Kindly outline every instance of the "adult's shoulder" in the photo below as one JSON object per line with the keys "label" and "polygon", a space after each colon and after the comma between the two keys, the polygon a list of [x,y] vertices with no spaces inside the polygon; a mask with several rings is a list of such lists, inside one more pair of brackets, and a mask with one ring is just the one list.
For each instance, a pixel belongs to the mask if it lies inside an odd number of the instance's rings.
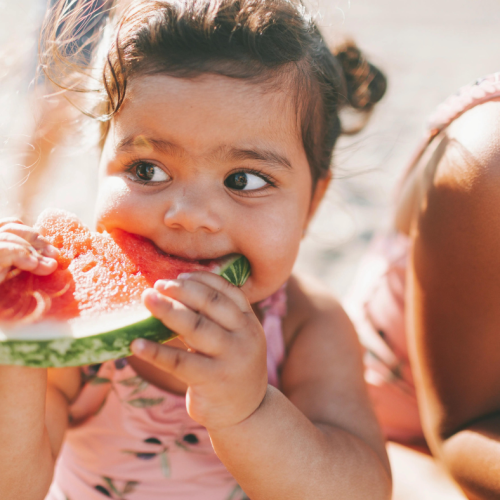
{"label": "adult's shoulder", "polygon": [[408,277],[407,307],[409,343],[413,361],[418,368],[417,384],[420,395],[433,395],[422,404],[427,429],[435,430],[426,436],[432,441],[451,434],[473,421],[500,409],[500,337],[498,333],[500,310],[497,305],[500,287],[500,101],[492,101],[472,109],[454,122],[446,132],[446,147],[431,182],[422,199],[411,230],[413,244]]}
{"label": "adult's shoulder", "polygon": [[[495,191],[500,185],[500,98],[477,106],[466,112],[431,141],[407,176],[398,193],[394,223],[396,229],[404,234],[408,234],[422,212],[422,208],[427,208],[427,194],[432,193],[436,194],[436,188],[440,189],[439,193],[445,194],[451,191],[458,195],[459,193],[469,201],[479,197],[484,202],[491,198],[495,199],[498,195]],[[482,189],[484,183],[490,184],[489,193],[484,193]],[[442,202],[448,204],[448,198],[442,195]]]}
{"label": "adult's shoulder", "polygon": [[496,99],[477,106],[466,112],[452,123],[445,132],[447,146],[435,175],[434,184],[439,185],[444,185],[448,184],[455,189],[462,190],[474,195],[475,188],[480,186],[482,181],[488,181],[492,188],[500,184],[500,99]]}
{"label": "adult's shoulder", "polygon": [[441,267],[445,259],[448,264],[464,265],[474,263],[482,267],[491,265],[489,260],[500,248],[500,100],[494,100],[473,108],[460,117],[446,130],[442,155],[436,163],[435,172],[422,197],[413,222],[412,237],[420,244],[416,250],[418,266],[418,255],[424,256],[427,263],[433,262]]}
{"label": "adult's shoulder", "polygon": [[466,112],[445,131],[445,146],[413,220],[411,235],[413,243],[408,275],[406,311],[408,331],[408,342],[425,435],[432,450],[441,458],[460,485],[475,498],[497,498],[500,486],[493,469],[483,465],[498,462],[498,451],[491,453],[490,443],[498,439],[498,422],[496,418],[500,411],[500,338],[498,334],[500,281],[500,100],[485,103]]}

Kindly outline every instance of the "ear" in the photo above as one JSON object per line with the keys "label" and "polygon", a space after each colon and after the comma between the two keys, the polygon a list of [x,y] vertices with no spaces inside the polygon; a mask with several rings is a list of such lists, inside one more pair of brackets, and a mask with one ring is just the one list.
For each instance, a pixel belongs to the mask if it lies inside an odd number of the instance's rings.
{"label": "ear", "polygon": [[332,175],[330,171],[329,171],[327,176],[316,181],[316,185],[313,193],[310,205],[309,211],[304,229],[305,231],[316,212],[321,202],[324,197],[332,179]]}

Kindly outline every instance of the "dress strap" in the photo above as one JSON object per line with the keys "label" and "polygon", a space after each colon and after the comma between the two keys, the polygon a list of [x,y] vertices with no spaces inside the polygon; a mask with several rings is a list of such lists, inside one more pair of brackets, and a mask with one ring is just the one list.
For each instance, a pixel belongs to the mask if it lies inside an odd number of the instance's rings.
{"label": "dress strap", "polygon": [[455,94],[451,96],[438,106],[428,121],[427,132],[412,157],[396,189],[396,193],[400,192],[408,177],[419,162],[432,140],[455,120],[467,111],[479,105],[496,98],[500,98],[500,71],[486,77],[482,78],[471,84],[464,86]]}
{"label": "dress strap", "polygon": [[429,120],[428,125],[431,134],[435,136],[461,115],[470,109],[478,105],[500,96],[500,72],[496,73],[480,79],[473,83],[462,87],[456,94],[451,96],[439,106]]}
{"label": "dress strap", "polygon": [[277,292],[258,304],[259,309],[262,311],[263,315],[262,325],[266,336],[267,344],[267,363],[269,383],[277,387],[279,383],[278,371],[284,359],[285,353],[285,348],[282,327],[282,318],[286,315],[287,307],[286,283]]}

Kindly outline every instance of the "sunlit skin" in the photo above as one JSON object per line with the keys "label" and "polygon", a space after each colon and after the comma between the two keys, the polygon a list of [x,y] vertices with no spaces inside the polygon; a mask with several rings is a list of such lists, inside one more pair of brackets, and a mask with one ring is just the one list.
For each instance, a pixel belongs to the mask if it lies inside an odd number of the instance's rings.
{"label": "sunlit skin", "polygon": [[[207,76],[191,81],[164,76],[142,77],[132,83],[124,106],[112,123],[104,148],[101,162],[99,195],[96,212],[97,227],[109,231],[117,227],[149,238],[161,249],[167,253],[191,259],[215,258],[234,253],[244,254],[251,263],[252,275],[243,289],[250,303],[262,300],[272,294],[288,279],[310,216],[312,180],[297,124],[296,111],[286,100],[286,94],[264,93],[261,87],[247,82]],[[153,182],[146,184],[134,170],[134,162],[148,162],[155,167]],[[229,189],[224,182],[239,172],[247,173],[248,185],[244,190]]]}
{"label": "sunlit skin", "polygon": [[[303,234],[311,214],[312,180],[298,130],[295,110],[286,100],[285,95],[263,93],[261,88],[246,82],[206,76],[191,81],[162,76],[139,78],[132,83],[126,102],[112,124],[104,146],[100,171],[99,195],[96,210],[97,228],[109,231],[118,228],[147,237],[166,253],[189,259],[213,259],[236,253],[245,255],[250,262],[252,274],[242,289],[251,305],[264,299],[276,291],[289,278]],[[137,360],[130,360],[140,374],[164,388],[180,393],[187,391],[187,380],[170,377]],[[156,289],[198,311],[200,304],[183,294],[178,282],[158,283]],[[173,323],[179,320],[163,316],[166,304],[181,305],[162,298],[163,306],[154,303],[155,293],[145,294],[145,304],[177,332],[183,325]],[[225,185],[243,172],[248,182],[242,191]],[[184,349],[185,343],[205,353],[200,345],[193,345],[184,337],[168,346]],[[245,349],[250,377],[257,378],[253,361]],[[250,410],[263,398],[264,382],[250,406]],[[215,319],[223,322],[228,313],[223,307]],[[265,381],[265,366],[261,363],[261,380]],[[144,172],[150,173],[151,182],[143,181]],[[214,281],[221,287],[226,285],[220,279]],[[236,364],[240,364],[239,357],[232,357]],[[192,389],[188,395],[192,406]],[[197,277],[206,281],[213,277]],[[205,290],[199,292],[202,301]],[[256,318],[252,318],[260,331]],[[261,344],[261,356],[265,346]]]}
{"label": "sunlit skin", "polygon": [[[498,209],[500,197],[500,99],[495,99],[475,107],[458,118],[437,139],[432,163],[433,171],[418,170],[406,181],[400,197],[396,222],[397,229],[411,237],[412,251],[409,263],[406,311],[408,316],[408,342],[425,436],[431,450],[471,500],[487,500],[500,497],[500,476],[498,472],[500,457],[500,339],[498,332],[500,313],[498,299],[500,292],[500,213]],[[419,473],[430,484],[435,476],[428,478]]]}
{"label": "sunlit skin", "polygon": [[[163,389],[187,395],[187,409],[192,418],[207,428],[216,454],[252,500],[330,498],[333,490],[339,499],[389,499],[390,475],[382,438],[369,403],[362,375],[361,353],[353,327],[336,301],[316,285],[290,275],[301,239],[328,185],[328,178],[313,182],[299,130],[299,119],[284,87],[280,93],[250,82],[208,75],[191,81],[162,75],[133,78],[121,111],[113,119],[103,148],[96,213],[96,229],[109,232],[117,228],[147,237],[166,253],[189,259],[216,259],[235,253],[247,256],[253,273],[241,290],[218,276],[204,272],[160,282],[144,293],[143,300],[152,313],[181,336],[166,346],[140,340],[133,342],[130,363],[140,376]],[[10,466],[13,451],[38,441],[37,456],[57,455],[63,440],[69,405],[79,394],[81,381],[79,369],[49,370],[47,402],[39,397],[46,372],[0,366],[0,395],[8,392],[9,406],[0,410],[0,438],[9,454],[0,450],[0,469],[13,486],[8,500],[21,497],[22,485],[18,479],[26,468]],[[287,282],[288,312],[282,324],[287,356],[281,371],[281,391],[267,384],[266,338],[253,306],[279,289]],[[53,461],[36,468],[41,492]],[[22,422],[12,416],[26,414],[27,397],[37,405]],[[2,389],[2,378],[25,388],[14,395],[6,385]],[[37,423],[47,407],[45,429]],[[26,454],[16,451],[22,464]],[[50,272],[47,262],[41,272]]]}

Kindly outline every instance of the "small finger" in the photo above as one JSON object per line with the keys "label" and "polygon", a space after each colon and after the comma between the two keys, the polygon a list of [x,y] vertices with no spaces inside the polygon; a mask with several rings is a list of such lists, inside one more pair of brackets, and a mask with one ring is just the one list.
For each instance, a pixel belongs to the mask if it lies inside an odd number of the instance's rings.
{"label": "small finger", "polygon": [[11,269],[6,267],[4,268],[0,267],[0,285],[5,280],[10,270]]}
{"label": "small finger", "polygon": [[13,245],[13,248],[10,248],[8,252],[5,247],[0,248],[0,283],[4,282],[11,270],[15,267],[21,270],[28,271],[33,271],[38,265],[38,259],[27,251],[25,247]]}
{"label": "small finger", "polygon": [[39,251],[43,256],[48,257],[53,259],[57,258],[60,254],[60,250],[52,245],[48,243],[43,246],[43,247],[39,249]]}
{"label": "small finger", "polygon": [[57,267],[57,261],[39,254],[23,240],[19,243],[15,241],[7,241],[3,240],[0,246],[0,269],[9,269],[13,266],[24,271],[28,271],[38,275],[44,275],[51,274]]}
{"label": "small finger", "polygon": [[215,274],[203,271],[198,271],[191,273],[183,273],[178,276],[178,279],[186,279],[196,281],[204,284],[221,292],[234,302],[242,312],[246,313],[252,311],[251,307],[244,293],[237,287],[228,282],[227,280]]}
{"label": "small finger", "polygon": [[37,257],[42,265],[41,269],[45,269],[47,263],[50,268],[54,268],[57,264],[51,261],[60,254],[59,250],[48,243],[40,236],[38,240],[36,237],[32,238],[38,248],[38,249],[31,245],[29,241],[23,236],[22,231],[18,234],[0,229],[0,245],[5,248],[9,248],[9,246],[13,244],[25,248],[27,252],[36,257]]}
{"label": "small finger", "polygon": [[17,224],[24,224],[22,220],[18,218],[14,217],[8,217],[10,218],[5,218],[0,220],[0,228],[5,225],[8,224],[12,223]]}
{"label": "small finger", "polygon": [[30,252],[29,247],[15,242],[2,242],[0,249],[0,268],[4,269],[14,266],[27,271],[31,271],[38,266],[38,257],[36,252]]}
{"label": "small finger", "polygon": [[155,288],[159,292],[172,298],[180,302],[192,310],[203,314],[226,330],[233,331],[241,328],[245,322],[245,316],[235,302],[221,291],[211,287],[202,282],[188,279],[184,280],[161,280],[155,283]]}
{"label": "small finger", "polygon": [[210,359],[200,354],[191,352],[165,345],[160,344],[143,339],[135,339],[131,345],[131,350],[134,355],[171,374],[188,385],[195,384],[203,380],[206,380],[207,374],[211,367]]}
{"label": "small finger", "polygon": [[24,240],[39,252],[45,256],[54,258],[58,256],[60,252],[56,247],[52,246],[48,240],[42,236],[34,228],[18,223],[11,222],[0,226],[0,233],[15,235]]}
{"label": "small finger", "polygon": [[9,232],[3,232],[0,228],[0,244],[15,244],[21,246],[32,249],[29,251],[37,252],[28,241],[24,238],[16,234]]}
{"label": "small finger", "polygon": [[44,276],[48,275],[52,273],[57,269],[58,265],[57,261],[51,258],[46,257],[42,256],[38,256],[38,265],[35,269],[31,271],[32,273],[40,276]]}
{"label": "small finger", "polygon": [[155,317],[159,319],[169,328],[176,332],[187,345],[189,347],[208,356],[215,356],[221,353],[224,348],[228,345],[230,333],[225,330],[205,316],[190,309],[180,302],[159,293],[155,290],[150,289],[143,293],[144,303]]}
{"label": "small finger", "polygon": [[22,270],[31,272],[34,274],[42,276],[48,275],[55,271],[58,265],[56,260],[40,256],[37,257],[31,254],[18,254],[11,259],[11,263],[10,265]]}

